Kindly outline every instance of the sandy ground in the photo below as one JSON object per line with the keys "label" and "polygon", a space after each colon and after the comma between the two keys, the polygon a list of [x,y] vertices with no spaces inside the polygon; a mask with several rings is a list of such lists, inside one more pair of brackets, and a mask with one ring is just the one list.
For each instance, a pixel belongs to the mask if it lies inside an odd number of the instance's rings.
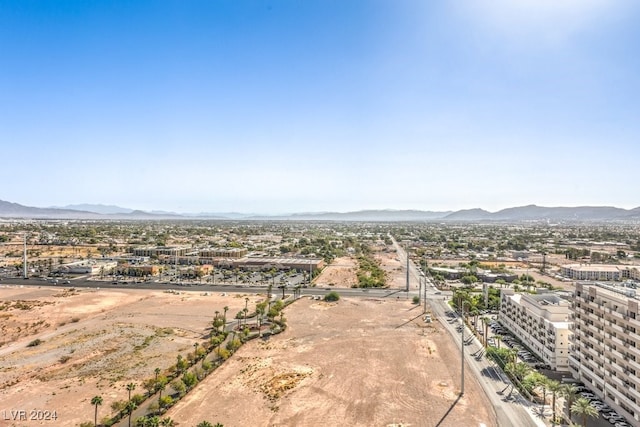
{"label": "sandy ground", "polygon": [[322,287],[331,286],[338,288],[349,288],[358,283],[356,274],[358,269],[358,263],[356,259],[352,257],[341,257],[335,259],[330,265],[326,266],[318,277],[314,281],[315,284]]}
{"label": "sandy ground", "polygon": [[406,300],[353,298],[330,303],[302,299],[286,310],[289,326],[287,331],[266,341],[253,341],[242,347],[236,355],[170,411],[168,415],[183,425],[194,425],[204,420],[229,426],[307,426],[330,425],[363,426],[463,426],[496,425],[488,402],[474,379],[466,388],[465,397],[457,401],[459,389],[459,363],[448,363],[457,354],[450,338],[439,324],[426,325],[421,321],[419,309]]}
{"label": "sandy ground", "polygon": [[[36,422],[13,423],[4,419],[3,411],[38,408],[57,412],[57,425],[73,426],[85,421],[93,420],[93,409],[89,402],[94,395],[102,395],[104,402],[98,413],[105,415],[111,413],[110,403],[127,398],[125,385],[130,382],[138,383],[137,392],[143,392],[141,381],[153,377],[154,368],[168,369],[179,353],[186,357],[195,342],[202,342],[216,310],[222,313],[224,305],[230,307],[226,317],[231,318],[245,306],[245,295],[205,295],[195,292],[183,293],[179,295],[157,291],[113,290],[83,290],[72,292],[50,288],[34,288],[1,286],[0,291],[0,306],[9,307],[0,311],[0,327],[4,341],[6,336],[10,342],[0,347],[0,426],[37,425]],[[43,343],[32,348],[26,345],[38,337]],[[262,297],[251,294],[249,307]]]}
{"label": "sandy ground", "polygon": [[[284,310],[289,326],[285,332],[266,341],[251,341],[166,414],[183,426],[192,426],[203,420],[222,423],[226,426],[306,426],[329,425],[369,426],[409,425],[414,426],[496,426],[493,411],[474,379],[467,381],[464,398],[458,400],[459,368],[458,351],[439,323],[427,325],[421,321],[419,309],[406,299],[351,298],[330,304],[303,298]],[[0,289],[0,326],[2,332],[0,350],[0,427],[46,425],[74,426],[93,419],[92,396],[101,395],[104,401],[99,410],[99,419],[111,413],[111,402],[127,399],[126,383],[135,382],[138,386],[135,392],[142,392],[141,382],[152,377],[155,368],[167,369],[174,363],[178,354],[186,355],[197,341],[202,343],[215,312],[228,305],[227,319],[232,319],[243,307],[248,296],[250,308],[264,296],[252,294],[207,295],[196,292],[184,292],[179,295],[157,291],[87,289],[74,291],[52,288],[32,288],[2,285]],[[404,272],[395,252],[380,250],[374,254],[388,274],[391,287],[404,288]],[[16,422],[3,419],[11,411],[32,409],[56,411],[58,419],[54,422]],[[354,260],[340,258],[325,275],[338,286],[347,286],[349,278],[355,276]],[[32,348],[26,345],[38,337],[44,342]]]}

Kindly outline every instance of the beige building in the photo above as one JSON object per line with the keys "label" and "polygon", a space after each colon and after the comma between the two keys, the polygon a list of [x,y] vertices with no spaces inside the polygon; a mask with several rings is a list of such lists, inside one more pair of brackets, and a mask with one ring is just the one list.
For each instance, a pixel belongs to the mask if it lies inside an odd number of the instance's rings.
{"label": "beige building", "polygon": [[574,280],[590,281],[620,281],[626,279],[640,280],[640,267],[633,265],[589,264],[569,264],[561,267],[561,275]]}
{"label": "beige building", "polygon": [[224,258],[240,258],[244,257],[248,254],[248,250],[245,248],[212,248],[208,249],[202,249],[198,252],[200,257],[211,258],[219,257]]}
{"label": "beige building", "polygon": [[561,275],[568,278],[575,280],[611,281],[618,281],[622,279],[623,275],[621,266],[602,264],[570,264],[561,266]]}
{"label": "beige building", "polygon": [[161,255],[186,256],[190,250],[190,249],[186,247],[147,247],[143,248],[133,248],[133,255],[139,257],[156,257]]}
{"label": "beige building", "polygon": [[571,311],[569,302],[552,293],[538,294],[526,294],[516,293],[511,289],[502,289],[501,294],[501,301],[499,315],[500,322],[545,363],[555,370],[568,371],[568,361],[570,342],[570,323]]}
{"label": "beige building", "polygon": [[596,285],[588,285],[577,283],[573,303],[574,318],[572,348],[569,364],[573,377],[583,382],[606,403],[630,421],[640,424],[640,318],[638,314],[640,301],[635,295],[635,290],[620,286],[600,284]]}

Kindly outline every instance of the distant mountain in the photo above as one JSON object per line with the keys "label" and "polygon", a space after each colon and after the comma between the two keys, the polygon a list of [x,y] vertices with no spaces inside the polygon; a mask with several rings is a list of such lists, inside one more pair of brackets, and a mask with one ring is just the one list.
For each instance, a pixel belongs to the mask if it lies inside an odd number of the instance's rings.
{"label": "distant mountain", "polygon": [[628,210],[612,207],[589,206],[573,207],[545,207],[533,205],[527,205],[527,206],[508,208],[493,213],[480,209],[474,209],[455,212],[444,219],[448,221],[499,221],[506,222],[539,221],[545,220],[550,221],[601,221],[624,220],[635,220],[640,219],[640,208]]}
{"label": "distant mountain", "polygon": [[188,220],[193,219],[242,220],[317,221],[363,221],[398,222],[402,221],[483,222],[491,221],[502,222],[545,221],[563,222],[580,221],[640,221],[640,207],[628,210],[614,207],[598,206],[564,207],[544,207],[533,205],[509,208],[493,213],[477,208],[453,212],[447,211],[442,212],[411,210],[366,210],[351,212],[322,212],[264,216],[236,213],[217,213],[179,214],[171,212],[131,210],[117,206],[84,204],[72,205],[62,208],[45,208],[31,207],[0,200],[0,218],[58,219],[129,220]]}
{"label": "distant mountain", "polygon": [[444,212],[423,211],[413,210],[364,210],[362,211],[339,213],[333,212],[311,213],[292,214],[286,217],[293,220],[317,220],[340,221],[428,221],[440,219],[445,217],[452,212]]}
{"label": "distant mountain", "polygon": [[95,220],[114,219],[178,219],[183,217],[176,215],[156,215],[141,211],[132,211],[124,213],[118,213],[104,214],[95,212],[72,209],[54,208],[44,208],[32,207],[0,200],[0,218],[50,219],[91,219]]}
{"label": "distant mountain", "polygon": [[595,221],[615,219],[623,217],[630,212],[624,209],[612,207],[593,207],[589,206],[577,207],[544,207],[533,205],[529,205],[521,207],[507,208],[493,214],[491,219],[497,220],[522,221],[543,219],[557,221]]}
{"label": "distant mountain", "polygon": [[80,219],[85,218],[90,219],[96,217],[100,217],[100,215],[92,212],[73,210],[69,209],[43,208],[31,207],[0,200],[0,217],[9,218],[51,218]]}
{"label": "distant mountain", "polygon": [[482,209],[477,208],[475,209],[462,210],[454,212],[444,217],[443,219],[449,221],[478,221],[490,219],[493,214],[487,211]]}
{"label": "distant mountain", "polygon": [[74,204],[61,207],[51,207],[57,209],[62,209],[92,212],[102,214],[126,214],[131,213],[135,210],[112,205],[94,204]]}

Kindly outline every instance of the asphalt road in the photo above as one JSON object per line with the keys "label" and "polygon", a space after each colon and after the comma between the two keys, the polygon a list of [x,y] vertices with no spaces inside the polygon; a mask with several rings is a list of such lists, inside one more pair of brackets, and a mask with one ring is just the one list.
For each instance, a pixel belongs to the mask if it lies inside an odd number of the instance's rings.
{"label": "asphalt road", "polygon": [[[126,289],[159,290],[178,290],[204,292],[265,293],[269,290],[267,286],[258,286],[246,284],[206,284],[184,283],[184,284],[157,282],[152,281],[139,283],[115,284],[110,280],[90,280],[86,278],[78,278],[69,280],[70,284],[65,284],[63,280],[58,280],[58,285],[38,278],[31,278],[27,279],[17,278],[5,279],[0,282],[0,286],[5,285],[17,286],[16,285],[62,288],[68,288],[72,287],[79,288]],[[409,299],[418,294],[415,290],[407,293],[403,290],[389,289],[376,289],[317,287],[299,288],[300,295],[324,295],[331,291],[337,291],[341,296],[350,297],[375,297]],[[283,289],[273,286],[271,292],[276,295],[281,294]],[[294,287],[287,287],[284,292],[290,295],[293,291]]]}
{"label": "asphalt road", "polygon": [[[473,335],[469,329],[465,326],[465,348],[464,352],[465,358],[465,375],[471,373],[475,376],[494,408],[499,426],[540,427],[546,426],[544,421],[534,413],[538,409],[515,392],[513,392],[514,400],[510,401],[503,400],[507,394],[506,388],[511,384],[507,377],[485,357],[475,357],[481,350],[483,346]],[[438,319],[445,328],[451,335],[458,348],[461,348],[462,338],[461,333],[457,331],[457,327],[462,323],[458,317],[450,318],[445,314],[451,310],[445,299],[450,299],[451,292],[436,294],[436,288],[427,277],[423,279],[426,289],[427,302],[431,309],[433,320]],[[410,283],[410,289],[418,288],[421,274],[413,263],[409,263],[410,273],[410,279],[415,280],[415,284]],[[406,251],[393,240],[396,249],[400,260],[406,265]],[[459,353],[457,363],[462,363]]]}

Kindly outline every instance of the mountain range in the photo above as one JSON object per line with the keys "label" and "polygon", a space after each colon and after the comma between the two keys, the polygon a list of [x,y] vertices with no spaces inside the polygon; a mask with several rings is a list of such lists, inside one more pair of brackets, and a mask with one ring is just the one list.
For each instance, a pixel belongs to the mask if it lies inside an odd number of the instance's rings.
{"label": "mountain range", "polygon": [[573,222],[640,221],[640,207],[629,209],[601,206],[559,207],[545,207],[532,205],[508,208],[493,213],[479,208],[455,211],[387,210],[366,210],[351,212],[342,212],[297,213],[284,215],[258,215],[233,212],[227,213],[178,213],[162,211],[153,211],[149,212],[110,205],[94,204],[78,204],[61,207],[52,207],[44,208],[27,206],[0,200],[0,218],[35,219],[146,220],[174,220],[205,219],[236,220],[278,220],[301,221],[359,221],[382,222],[415,221],[442,222],[513,222],[530,221]]}

